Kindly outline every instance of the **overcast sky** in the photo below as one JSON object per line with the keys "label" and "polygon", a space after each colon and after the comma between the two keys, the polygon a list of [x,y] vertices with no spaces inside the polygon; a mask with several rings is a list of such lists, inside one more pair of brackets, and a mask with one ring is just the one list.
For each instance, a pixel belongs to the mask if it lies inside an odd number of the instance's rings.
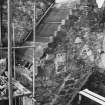
{"label": "overcast sky", "polygon": [[105,0],[96,0],[97,4],[98,4],[98,8],[101,8]]}

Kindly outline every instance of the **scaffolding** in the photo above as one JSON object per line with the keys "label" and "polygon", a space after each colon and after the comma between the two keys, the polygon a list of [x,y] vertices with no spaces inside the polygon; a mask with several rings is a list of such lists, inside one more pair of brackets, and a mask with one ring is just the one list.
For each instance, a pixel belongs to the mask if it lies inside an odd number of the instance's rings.
{"label": "scaffolding", "polygon": [[[29,34],[25,39],[24,41],[26,41],[29,36],[33,33],[33,42],[32,40],[33,44],[31,45],[25,45],[17,46],[17,44],[15,42],[16,38],[15,40],[15,32],[16,26],[15,28],[15,23],[13,23],[12,18],[13,13],[12,9],[13,9],[11,5],[12,5],[12,0],[7,0],[7,14],[8,12],[7,20],[2,20],[2,16],[0,13],[0,51],[6,51],[8,52],[7,56],[8,54],[7,60],[8,58],[8,78],[7,76],[8,80],[8,97],[5,99],[9,99],[9,105],[13,105],[13,100],[14,102],[13,98],[17,95],[14,96],[13,89],[13,80],[16,80],[16,68],[17,70],[16,65],[16,50],[18,49],[22,50],[20,49],[27,49],[32,48],[33,52],[33,58],[32,62],[33,64],[32,85],[32,91],[31,96],[32,104],[35,105],[36,102],[35,97],[35,75],[37,71],[36,60],[37,60],[35,56],[36,56],[35,52],[36,48],[36,28],[41,22],[50,10],[54,4],[54,2],[52,2],[50,6],[46,10],[43,15],[39,20],[37,23],[36,19],[37,15],[36,10],[36,2],[35,0],[32,6],[33,6],[33,14],[34,16],[32,20],[33,22],[33,28]],[[7,47],[1,46],[2,44],[2,31],[1,33],[2,29],[1,30],[2,26],[2,21],[6,23],[7,23],[8,29],[7,27],[8,31],[8,35],[7,42],[8,40],[8,45]],[[1,10],[2,10],[2,6],[1,6]],[[20,4],[21,2],[21,0],[20,0]],[[15,85],[17,85],[16,82]],[[29,93],[29,92],[30,91],[26,92]],[[0,6],[1,5],[2,5],[1,3]]]}
{"label": "scaffolding", "polygon": [[[12,72],[12,66],[14,66],[14,80],[15,78],[15,74],[16,76],[15,72],[15,49],[18,48],[27,48],[27,46],[23,46],[15,47],[15,37],[14,33],[16,32],[14,32],[15,26],[14,28],[14,23],[12,24],[13,30],[13,47],[14,45],[13,54],[13,58],[14,64],[13,62],[14,65],[12,65],[12,42],[11,38],[12,40],[11,35],[11,27],[10,29],[11,25],[11,14],[12,16],[11,9],[11,0],[9,0],[7,1],[8,7],[8,22],[7,20],[8,26],[8,47],[5,49],[8,49],[8,91],[9,101],[9,105],[13,105],[13,96],[12,81],[12,77],[13,79]],[[35,101],[34,96],[35,98],[35,73],[36,67],[35,52],[35,35],[36,29],[35,31],[36,21],[36,11],[35,7],[36,9],[35,4],[34,2],[34,11],[33,9],[34,13],[34,17],[33,21],[34,19],[33,26],[33,39],[34,45],[32,46],[28,46],[28,48],[33,48],[33,94],[32,94],[34,101],[33,99],[33,104]],[[1,31],[0,33],[0,43],[1,41]],[[6,48],[1,48],[1,50],[4,49]],[[1,25],[0,27],[1,29]]]}

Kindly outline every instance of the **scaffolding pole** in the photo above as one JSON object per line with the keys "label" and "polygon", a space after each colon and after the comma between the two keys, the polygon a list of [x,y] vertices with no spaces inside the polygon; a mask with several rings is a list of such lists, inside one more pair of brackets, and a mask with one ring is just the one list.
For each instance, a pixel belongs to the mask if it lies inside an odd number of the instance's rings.
{"label": "scaffolding pole", "polygon": [[11,46],[12,48],[11,41],[11,27],[10,29],[11,21],[11,0],[9,0],[7,1],[8,7],[8,22],[7,20],[8,24],[7,22],[8,26],[8,93],[9,101],[9,105],[13,105],[12,92],[12,55]]}
{"label": "scaffolding pole", "polygon": [[[14,70],[14,79],[16,79],[16,72],[15,67],[16,69],[15,64],[15,48],[13,50],[13,60],[14,64],[13,62]],[[15,47],[15,27],[13,22],[12,26],[13,32],[13,46]]]}
{"label": "scaffolding pole", "polygon": [[35,29],[36,25],[36,3],[34,3],[34,18],[33,22],[34,20],[33,27],[33,40],[34,44],[33,53],[33,98],[35,98],[35,79],[36,65],[36,60],[35,57],[36,59],[35,54],[35,45],[36,47],[35,42],[36,28]]}
{"label": "scaffolding pole", "polygon": [[[3,0],[0,4],[0,47],[2,47],[2,4]],[[1,54],[2,54],[2,50],[1,49]],[[2,55],[1,56],[2,59]]]}
{"label": "scaffolding pole", "polygon": [[[2,43],[1,40],[1,10],[0,13],[0,48],[2,46],[1,43]],[[3,4],[0,4],[0,11],[2,7],[1,5]]]}
{"label": "scaffolding pole", "polygon": [[[16,46],[18,47],[14,46],[10,48],[13,49],[25,49],[30,48],[34,48],[34,46]],[[0,50],[7,50],[9,48],[7,47],[1,47]]]}
{"label": "scaffolding pole", "polygon": [[2,4],[3,0],[0,4],[0,48],[2,45],[1,35],[2,33]]}
{"label": "scaffolding pole", "polygon": [[[1,36],[2,32],[1,31],[2,27],[1,29],[2,24],[1,20],[2,22],[2,4],[0,4],[0,47],[2,47]],[[0,53],[2,53],[2,50],[0,50]],[[2,58],[2,55],[0,55],[0,58]]]}

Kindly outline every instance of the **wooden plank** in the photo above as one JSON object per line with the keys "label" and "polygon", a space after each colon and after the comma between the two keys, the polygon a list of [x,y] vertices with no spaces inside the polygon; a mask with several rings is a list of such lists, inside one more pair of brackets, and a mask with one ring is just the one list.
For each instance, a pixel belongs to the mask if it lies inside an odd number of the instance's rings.
{"label": "wooden plank", "polygon": [[83,92],[97,98],[100,100],[105,102],[105,97],[102,96],[91,91],[87,89],[85,89],[81,91],[78,93],[80,94],[84,93]]}
{"label": "wooden plank", "polygon": [[105,105],[105,98],[95,93],[90,91],[87,89],[84,90],[79,92],[79,94],[80,94],[98,103],[102,105]]}
{"label": "wooden plank", "polygon": [[21,94],[17,93],[19,92],[14,92],[13,96],[15,97],[18,96],[23,95],[27,95],[31,94],[31,91],[30,91],[24,87],[24,86],[19,83],[21,82],[14,82],[14,86],[19,89],[17,90],[20,90]]}
{"label": "wooden plank", "polygon": [[[32,92],[30,91],[21,84],[20,83],[19,81],[11,80],[13,81],[13,85],[18,89],[14,92],[13,93],[13,99],[14,97],[27,96],[32,94]],[[2,96],[1,98],[0,96],[0,100],[8,100],[8,97],[6,96]]]}

